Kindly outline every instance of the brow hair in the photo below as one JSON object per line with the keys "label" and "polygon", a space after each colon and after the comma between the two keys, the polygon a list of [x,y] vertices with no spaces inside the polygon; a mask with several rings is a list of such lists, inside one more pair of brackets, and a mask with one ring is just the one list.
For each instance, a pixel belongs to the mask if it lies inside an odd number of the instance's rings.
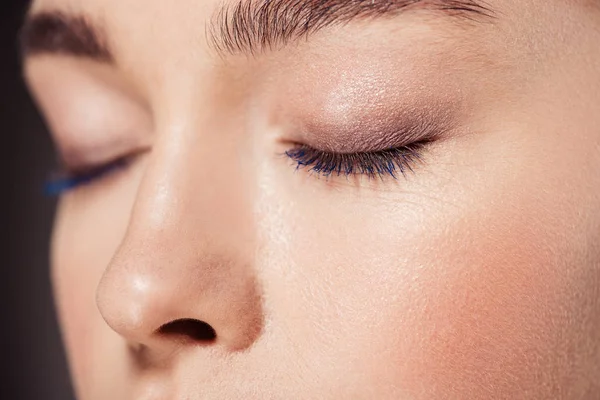
{"label": "brow hair", "polygon": [[[221,53],[234,54],[244,52],[253,54],[264,49],[271,49],[308,36],[330,25],[347,23],[358,18],[366,19],[397,14],[402,11],[419,7],[439,10],[451,15],[474,19],[481,17],[493,17],[493,13],[484,0],[240,0],[236,3],[221,6],[207,27],[207,40]],[[21,56],[25,58],[41,54],[55,54],[85,58],[104,63],[115,64],[115,59],[103,29],[84,15],[73,15],[59,11],[47,11],[28,15],[20,34]]]}
{"label": "brow hair", "polygon": [[60,54],[93,59],[100,62],[111,63],[115,60],[100,28],[95,26],[83,16],[76,16],[64,14],[58,11],[39,13],[27,18],[21,30],[19,38],[22,57],[41,54]]}
{"label": "brow hair", "polygon": [[242,0],[231,5],[221,7],[209,27],[209,38],[214,47],[220,52],[233,53],[247,52],[254,53],[264,49],[271,49],[312,34],[330,25],[347,23],[358,18],[368,19],[393,14],[417,6],[444,11],[452,15],[465,17],[471,19],[479,17],[492,17],[493,13],[489,6],[481,0]]}

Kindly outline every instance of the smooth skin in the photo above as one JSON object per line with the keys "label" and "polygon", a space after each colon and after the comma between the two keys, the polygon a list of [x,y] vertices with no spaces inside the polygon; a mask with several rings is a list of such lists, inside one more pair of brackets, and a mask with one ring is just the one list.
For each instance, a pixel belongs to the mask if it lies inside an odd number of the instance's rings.
{"label": "smooth skin", "polygon": [[[74,164],[95,164],[134,154],[127,166],[61,196],[53,240],[52,271],[59,314],[78,398],[85,400],[222,399],[597,399],[600,394],[600,8],[593,0],[488,0],[494,19],[468,22],[427,10],[410,11],[389,18],[336,25],[298,43],[249,54],[219,54],[205,29],[222,3],[214,0],[35,0],[31,13],[56,10],[85,17],[103,30],[117,62],[113,65],[63,54],[40,54],[27,57],[24,71],[63,158]],[[406,177],[326,176],[298,167],[285,154],[294,142],[352,152],[367,139],[384,136],[388,126],[416,115],[434,119],[446,127]],[[194,333],[201,321],[214,329],[215,340]]]}

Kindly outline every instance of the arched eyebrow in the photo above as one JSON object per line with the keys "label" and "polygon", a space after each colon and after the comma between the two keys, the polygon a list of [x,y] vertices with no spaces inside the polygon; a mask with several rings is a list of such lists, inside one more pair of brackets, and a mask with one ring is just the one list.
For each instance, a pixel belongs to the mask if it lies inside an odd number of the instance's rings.
{"label": "arched eyebrow", "polygon": [[[372,19],[392,16],[416,8],[425,8],[442,11],[446,16],[467,18],[471,20],[479,18],[491,18],[493,13],[490,7],[482,0],[241,0],[219,8],[207,29],[208,40],[221,54],[247,53],[254,54],[260,51],[288,44],[303,37],[307,37],[328,26],[360,19]],[[22,28],[20,38],[21,55],[25,58],[42,54],[64,55],[91,59],[99,62],[112,64],[116,61],[103,29],[84,16],[67,14],[59,11],[44,11],[28,16]]]}

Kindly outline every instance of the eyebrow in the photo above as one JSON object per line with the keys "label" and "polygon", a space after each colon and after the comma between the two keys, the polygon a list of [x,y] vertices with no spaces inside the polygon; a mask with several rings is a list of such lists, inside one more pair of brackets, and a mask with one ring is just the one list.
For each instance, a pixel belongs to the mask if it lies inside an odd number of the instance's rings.
{"label": "eyebrow", "polygon": [[45,54],[64,55],[91,59],[98,62],[110,64],[114,63],[114,57],[102,29],[83,16],[75,15],[68,15],[58,11],[42,12],[28,16],[21,30],[19,39],[22,58]]}
{"label": "eyebrow", "polygon": [[249,53],[254,54],[265,49],[272,50],[311,35],[331,25],[342,24],[361,19],[368,20],[388,16],[394,16],[406,11],[419,8],[442,11],[448,16],[459,17],[471,20],[493,17],[493,12],[485,0],[257,0],[242,0],[229,6],[222,7],[215,15],[208,31],[213,46],[223,54]]}
{"label": "eyebrow", "polygon": [[[240,0],[235,3],[222,6],[215,14],[206,31],[209,41],[221,54],[256,53],[260,51],[286,45],[293,41],[309,36],[331,25],[347,23],[359,19],[365,20],[394,15],[414,8],[424,8],[443,11],[448,15],[472,20],[483,17],[493,17],[493,12],[484,0]],[[28,16],[20,32],[20,47],[23,58],[45,54],[63,55],[90,59],[103,63],[112,64],[116,61],[103,29],[82,15],[71,15],[56,11],[45,11]]]}

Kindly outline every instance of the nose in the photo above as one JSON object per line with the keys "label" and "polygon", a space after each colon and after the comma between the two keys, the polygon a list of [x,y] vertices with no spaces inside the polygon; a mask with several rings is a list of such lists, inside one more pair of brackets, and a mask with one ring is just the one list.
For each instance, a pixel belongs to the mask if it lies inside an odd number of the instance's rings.
{"label": "nose", "polygon": [[[233,351],[242,350],[251,346],[260,334],[262,323],[262,316],[260,296],[255,278],[244,270],[252,267],[233,262],[224,254],[202,255],[165,243],[159,244],[155,241],[138,246],[127,243],[116,257],[100,283],[97,296],[98,307],[107,324],[129,342],[162,349],[186,344],[195,345],[222,345]],[[162,257],[158,252],[171,253]],[[198,252],[210,252],[205,249]]]}
{"label": "nose", "polygon": [[[222,159],[228,157],[227,149],[222,148],[218,151],[182,146],[174,150],[172,145],[168,150],[154,149],[138,191],[127,231],[115,256],[103,275],[97,291],[98,308],[108,325],[130,343],[151,348],[169,348],[187,346],[222,346],[231,351],[239,351],[250,347],[262,332],[263,318],[260,288],[253,262],[253,223],[247,179],[242,179],[235,161]],[[226,164],[227,168],[207,168],[211,163]]]}

